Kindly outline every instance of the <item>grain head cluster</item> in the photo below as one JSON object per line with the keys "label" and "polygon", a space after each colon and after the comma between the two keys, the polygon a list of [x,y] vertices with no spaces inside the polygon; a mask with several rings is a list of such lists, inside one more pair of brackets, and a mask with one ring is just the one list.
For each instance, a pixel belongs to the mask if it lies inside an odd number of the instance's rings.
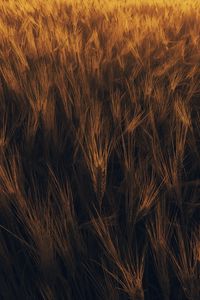
{"label": "grain head cluster", "polygon": [[200,94],[200,2],[196,0],[134,0],[95,0],[91,1],[63,0],[0,0],[0,299],[5,300],[97,300],[200,300]]}

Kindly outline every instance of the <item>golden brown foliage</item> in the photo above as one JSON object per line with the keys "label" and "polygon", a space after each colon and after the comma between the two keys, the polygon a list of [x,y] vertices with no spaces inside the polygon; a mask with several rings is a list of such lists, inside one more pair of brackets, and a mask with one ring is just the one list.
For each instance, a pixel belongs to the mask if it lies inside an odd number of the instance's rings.
{"label": "golden brown foliage", "polygon": [[11,0],[0,0],[0,283],[0,299],[41,299],[114,300],[133,299],[200,300],[200,204],[199,199],[200,173],[200,1],[160,0],[125,1]]}

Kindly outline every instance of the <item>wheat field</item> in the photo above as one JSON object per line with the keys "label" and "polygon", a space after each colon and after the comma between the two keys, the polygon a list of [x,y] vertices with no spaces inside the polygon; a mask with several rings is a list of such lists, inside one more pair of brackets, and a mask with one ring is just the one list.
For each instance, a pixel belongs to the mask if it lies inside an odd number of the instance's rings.
{"label": "wheat field", "polygon": [[0,0],[0,300],[7,300],[156,300],[200,300],[200,2],[193,0],[90,1],[51,0]]}

